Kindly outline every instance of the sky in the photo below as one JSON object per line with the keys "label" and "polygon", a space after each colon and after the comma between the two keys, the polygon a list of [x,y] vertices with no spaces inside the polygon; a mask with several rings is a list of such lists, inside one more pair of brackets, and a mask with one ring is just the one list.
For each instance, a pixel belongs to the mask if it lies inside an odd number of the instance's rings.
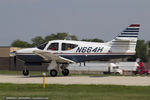
{"label": "sky", "polygon": [[14,40],[19,39],[25,41],[31,42],[31,39],[36,36],[40,36],[44,37],[53,33],[62,32],[66,32],[70,34],[75,35],[80,39],[87,38],[87,39],[92,38],[97,38],[105,40],[103,41],[108,41],[114,38],[118,34],[125,29],[128,25],[133,23],[136,24],[141,24],[140,34],[139,38],[147,41],[150,40],[150,0],[0,0],[0,46],[9,46]]}

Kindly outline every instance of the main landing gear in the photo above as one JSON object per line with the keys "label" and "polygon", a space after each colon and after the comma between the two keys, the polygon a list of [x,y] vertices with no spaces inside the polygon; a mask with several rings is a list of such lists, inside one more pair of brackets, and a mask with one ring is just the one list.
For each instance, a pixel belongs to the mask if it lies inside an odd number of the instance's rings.
{"label": "main landing gear", "polygon": [[56,77],[58,73],[57,70],[53,69],[51,70],[50,71],[50,76],[55,77]]}
{"label": "main landing gear", "polygon": [[[59,71],[55,69],[51,69],[50,72],[50,76],[55,77],[57,76],[58,72]],[[68,69],[64,69],[63,68],[62,73],[64,76],[68,76],[69,74],[69,70]]]}
{"label": "main landing gear", "polygon": [[56,77],[59,71],[59,67],[62,71],[62,73],[64,76],[68,76],[69,74],[69,70],[65,67],[68,67],[69,64],[59,64],[55,62],[57,61],[52,61],[49,65],[48,69],[50,72],[50,76],[55,77]]}
{"label": "main landing gear", "polygon": [[69,74],[69,70],[68,69],[64,69],[63,68],[62,73],[64,76],[68,76]]}
{"label": "main landing gear", "polygon": [[[57,76],[58,72],[56,69],[52,69],[51,71],[50,69],[50,76],[55,77]],[[64,76],[68,76],[69,74],[69,70],[68,69],[64,69],[63,68],[62,73]]]}

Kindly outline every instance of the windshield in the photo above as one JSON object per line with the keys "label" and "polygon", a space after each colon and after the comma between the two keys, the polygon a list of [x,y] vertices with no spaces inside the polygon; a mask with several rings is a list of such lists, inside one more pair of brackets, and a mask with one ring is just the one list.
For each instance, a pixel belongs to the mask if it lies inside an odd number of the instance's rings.
{"label": "windshield", "polygon": [[42,44],[38,46],[37,47],[37,48],[43,50],[46,46],[48,43],[49,42],[47,42]]}

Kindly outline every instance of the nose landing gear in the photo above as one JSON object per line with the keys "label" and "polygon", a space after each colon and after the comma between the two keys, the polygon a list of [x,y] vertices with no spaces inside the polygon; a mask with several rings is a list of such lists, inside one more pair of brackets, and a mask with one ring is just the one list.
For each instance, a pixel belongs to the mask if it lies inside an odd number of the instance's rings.
{"label": "nose landing gear", "polygon": [[23,75],[26,76],[30,75],[29,74],[29,70],[25,69],[23,71]]}

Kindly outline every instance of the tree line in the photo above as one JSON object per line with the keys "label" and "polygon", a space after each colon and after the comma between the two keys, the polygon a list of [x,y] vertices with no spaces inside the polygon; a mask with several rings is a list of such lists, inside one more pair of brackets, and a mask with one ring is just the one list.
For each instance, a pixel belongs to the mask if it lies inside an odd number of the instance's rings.
{"label": "tree line", "polygon": [[[52,34],[48,35],[43,38],[42,36],[37,36],[31,39],[31,43],[30,43],[26,41],[19,40],[19,39],[12,42],[11,45],[13,47],[19,47],[23,48],[34,47],[39,46],[39,45],[52,40],[78,40],[77,36],[68,34],[69,33],[62,32],[64,33],[59,33],[61,32],[54,34]],[[136,53],[135,55],[128,58],[129,61],[135,61],[136,58],[140,58],[141,59],[145,62],[147,62],[149,60],[150,54],[150,41],[145,42],[144,40],[138,40],[137,43],[136,49]],[[99,42],[105,42],[101,39],[96,38],[92,39],[82,39],[81,41]]]}
{"label": "tree line", "polygon": [[[37,36],[31,39],[31,43],[25,41],[19,40],[19,39],[12,42],[11,45],[13,47],[19,47],[23,48],[34,47],[39,46],[39,45],[52,40],[78,40],[77,36],[68,34],[69,33],[56,33],[58,34],[53,34],[45,36],[44,38],[41,36]],[[80,41],[84,41],[99,42],[105,42],[103,40],[96,38],[92,39],[83,39]]]}

